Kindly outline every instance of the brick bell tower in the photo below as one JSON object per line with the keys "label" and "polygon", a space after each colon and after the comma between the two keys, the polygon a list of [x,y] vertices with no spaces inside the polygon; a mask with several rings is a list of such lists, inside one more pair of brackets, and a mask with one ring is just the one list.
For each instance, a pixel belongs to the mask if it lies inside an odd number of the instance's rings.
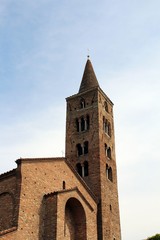
{"label": "brick bell tower", "polygon": [[99,200],[97,218],[98,240],[121,240],[120,228],[119,205],[118,201],[117,178],[115,148],[114,132],[113,109],[113,104],[106,94],[103,91],[100,87],[93,69],[90,59],[88,57],[78,94],[66,98],[67,104],[66,135],[66,157],[96,196]]}

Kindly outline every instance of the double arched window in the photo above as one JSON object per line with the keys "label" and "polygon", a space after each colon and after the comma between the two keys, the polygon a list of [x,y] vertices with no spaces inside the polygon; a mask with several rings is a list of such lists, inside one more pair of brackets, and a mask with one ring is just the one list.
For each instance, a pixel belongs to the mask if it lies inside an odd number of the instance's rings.
{"label": "double arched window", "polygon": [[88,153],[88,144],[89,146],[88,141],[86,141],[81,145],[79,142],[76,146],[77,150],[77,155],[79,156],[84,155]]}
{"label": "double arched window", "polygon": [[77,163],[76,168],[78,173],[81,177],[85,177],[89,175],[88,162],[89,161],[85,161],[83,164],[79,163]]}
{"label": "double arched window", "polygon": [[77,132],[81,132],[89,130],[90,120],[89,115],[85,115],[87,116],[83,116],[79,118],[76,118],[76,126]]}
{"label": "double arched window", "polygon": [[105,118],[104,116],[103,119],[103,129],[106,134],[111,137],[111,126],[110,122],[106,119]]}

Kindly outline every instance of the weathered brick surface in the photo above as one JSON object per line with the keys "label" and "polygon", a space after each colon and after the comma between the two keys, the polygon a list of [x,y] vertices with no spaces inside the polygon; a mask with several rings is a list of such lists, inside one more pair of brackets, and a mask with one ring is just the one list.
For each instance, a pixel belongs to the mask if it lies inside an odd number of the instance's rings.
{"label": "weathered brick surface", "polygon": [[[65,207],[67,202],[70,198],[74,198],[78,200],[85,212],[87,225],[86,234],[86,239],[97,239],[96,221],[96,217],[97,207],[96,203],[85,186],[85,183],[82,183],[65,161],[65,159],[51,159],[21,159],[19,164],[21,169],[22,179],[21,191],[20,198],[19,213],[18,230],[11,234],[2,235],[0,239],[12,239],[12,234],[14,240],[19,239],[27,240],[48,239],[53,239],[53,231],[48,231],[57,224],[56,234],[56,239],[70,239],[64,236],[65,220]],[[44,199],[44,195],[49,193],[54,193],[53,196],[57,196],[58,200],[57,203],[57,207],[56,212],[54,208],[56,205],[54,199],[48,196],[48,200],[52,201],[43,210]],[[56,213],[57,223],[55,223],[54,219],[55,215],[51,213]],[[63,183],[65,180],[66,190],[63,189]],[[53,217],[48,221],[45,216]],[[49,206],[54,207],[50,209]]]}
{"label": "weathered brick surface", "polygon": [[42,220],[40,226],[40,239],[50,240],[51,239],[56,239],[57,233],[57,194],[52,193],[44,196],[42,206],[42,211],[43,211],[41,215],[40,215]]}
{"label": "weathered brick surface", "polygon": [[[117,178],[116,168],[115,151],[114,131],[113,112],[113,105],[109,98],[107,97],[99,87],[97,87],[85,92],[80,93],[67,98],[67,111],[66,134],[66,155],[69,160],[76,169],[77,163],[83,164],[86,160],[88,163],[88,176],[83,177],[86,182],[93,192],[96,195],[100,202],[98,206],[98,235],[99,239],[113,240],[114,238],[119,240],[121,239],[120,232],[119,206],[118,203]],[[89,128],[82,131],[77,130],[76,119],[86,118],[86,116],[89,116]],[[79,155],[77,151],[77,143],[82,145],[86,140],[88,143],[88,153]],[[110,123],[110,132],[108,135],[104,130],[104,118]],[[107,177],[106,170],[107,165],[111,170],[113,172],[111,173],[113,181]],[[105,144],[110,148],[111,154],[110,158],[106,156]],[[85,107],[81,107],[81,101],[85,101]]]}
{"label": "weathered brick surface", "polygon": [[20,178],[19,169],[15,169],[11,171],[4,174],[0,175],[0,235],[4,233],[6,234],[9,232],[11,232],[17,228],[18,220],[19,197],[20,195],[20,184],[21,180]]}

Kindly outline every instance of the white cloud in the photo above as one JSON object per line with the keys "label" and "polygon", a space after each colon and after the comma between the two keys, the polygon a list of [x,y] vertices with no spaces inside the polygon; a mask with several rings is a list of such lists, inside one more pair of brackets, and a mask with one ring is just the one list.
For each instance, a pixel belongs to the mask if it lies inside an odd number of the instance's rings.
{"label": "white cloud", "polygon": [[65,150],[64,148],[65,134],[65,115],[62,111],[63,107],[55,107],[51,109],[47,109],[42,111],[36,116],[35,115],[29,119],[25,118],[22,122],[11,124],[9,127],[7,124],[1,128],[0,145],[1,167],[0,172],[10,170],[9,166],[13,166],[16,159],[20,157],[53,157],[57,156],[61,157]]}

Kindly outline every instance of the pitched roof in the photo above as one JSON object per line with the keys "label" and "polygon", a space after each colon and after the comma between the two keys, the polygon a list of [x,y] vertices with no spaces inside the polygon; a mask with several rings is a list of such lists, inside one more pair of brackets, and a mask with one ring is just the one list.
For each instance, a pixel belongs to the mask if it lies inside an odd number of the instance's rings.
{"label": "pitched roof", "polygon": [[91,88],[95,87],[99,87],[99,83],[98,82],[95,74],[94,71],[92,64],[89,58],[86,63],[85,69],[83,75],[79,91],[79,93],[83,92],[90,89]]}

